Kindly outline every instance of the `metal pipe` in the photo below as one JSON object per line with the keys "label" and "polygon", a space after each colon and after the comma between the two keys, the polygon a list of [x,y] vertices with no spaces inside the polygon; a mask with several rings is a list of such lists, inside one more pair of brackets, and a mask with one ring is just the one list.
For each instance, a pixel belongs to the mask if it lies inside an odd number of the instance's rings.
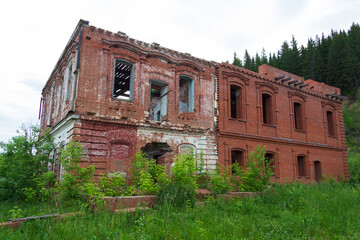
{"label": "metal pipe", "polygon": [[279,80],[285,77],[285,75],[281,75],[283,76],[276,77],[275,80]]}
{"label": "metal pipe", "polygon": [[298,80],[295,80],[288,82],[289,85],[294,83],[298,82]]}
{"label": "metal pipe", "polygon": [[300,82],[293,85],[295,86],[295,87],[303,84],[305,82]]}
{"label": "metal pipe", "polygon": [[334,91],[333,93],[327,94],[326,93],[326,97],[332,96],[336,94]]}
{"label": "metal pipe", "polygon": [[299,86],[301,88],[305,87],[309,85],[309,83],[304,84]]}
{"label": "metal pipe", "polygon": [[290,76],[289,78],[283,79],[280,81],[283,83],[287,81],[291,80]]}

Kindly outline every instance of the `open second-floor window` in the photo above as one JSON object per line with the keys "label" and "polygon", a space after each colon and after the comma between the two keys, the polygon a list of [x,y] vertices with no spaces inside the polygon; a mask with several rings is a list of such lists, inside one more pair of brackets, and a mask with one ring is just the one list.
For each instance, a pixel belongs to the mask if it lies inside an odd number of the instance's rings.
{"label": "open second-floor window", "polygon": [[332,111],[326,111],[327,122],[328,128],[328,135],[331,136],[335,136],[335,127],[334,116]]}
{"label": "open second-floor window", "polygon": [[184,112],[193,112],[194,108],[194,83],[193,79],[187,76],[180,76],[179,87],[179,111]]}
{"label": "open second-floor window", "polygon": [[68,68],[68,82],[67,97],[68,102],[70,99],[71,93],[72,77],[72,68],[73,66],[71,62]]}
{"label": "open second-floor window", "polygon": [[304,124],[303,119],[304,119],[303,115],[302,104],[297,102],[295,102],[293,107],[294,113],[294,125],[295,129],[302,130],[304,130]]}
{"label": "open second-floor window", "polygon": [[241,89],[242,91],[241,87],[235,85],[231,85],[230,88],[230,103],[231,115],[230,113],[231,118],[240,119],[244,118],[243,117],[242,112],[242,98],[241,93],[242,95]]}
{"label": "open second-floor window", "polygon": [[112,97],[119,100],[123,100],[132,101],[133,97],[132,95],[133,89],[133,64],[129,62],[124,60],[117,59],[115,60],[114,69],[114,77],[113,86]]}
{"label": "open second-floor window", "polygon": [[262,115],[263,123],[266,124],[274,124],[273,114],[272,97],[270,94],[263,93],[262,96]]}

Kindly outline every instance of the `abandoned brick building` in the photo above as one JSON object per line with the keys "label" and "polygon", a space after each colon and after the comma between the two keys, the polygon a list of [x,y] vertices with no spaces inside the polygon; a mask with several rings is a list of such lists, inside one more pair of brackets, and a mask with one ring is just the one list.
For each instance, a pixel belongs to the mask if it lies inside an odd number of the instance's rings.
{"label": "abandoned brick building", "polygon": [[[149,44],[130,38],[123,32],[114,33],[92,26],[86,21],[80,20],[42,91],[41,131],[49,127],[60,149],[71,139],[81,141],[84,153],[83,163],[95,164],[97,174],[116,171],[128,174],[132,155],[141,149],[160,164],[164,164],[168,173],[174,156],[192,150],[203,153],[207,169],[215,169],[217,164],[227,166],[235,162],[244,165],[245,155],[254,150],[257,145],[266,146],[266,158],[273,159],[274,181],[285,182],[297,180],[306,181],[317,180],[324,174],[348,178],[347,153],[341,103],[340,89],[300,77],[266,65],[260,66],[258,73],[225,63],[218,63],[201,59],[163,47],[156,43]],[[53,153],[54,163],[51,167],[60,177],[62,169],[57,159],[59,149]]]}

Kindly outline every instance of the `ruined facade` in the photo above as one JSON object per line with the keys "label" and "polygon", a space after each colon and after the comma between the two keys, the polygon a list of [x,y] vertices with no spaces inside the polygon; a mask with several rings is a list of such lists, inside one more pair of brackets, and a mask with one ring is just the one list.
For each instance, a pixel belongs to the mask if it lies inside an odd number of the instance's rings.
{"label": "ruined facade", "polygon": [[[226,166],[236,162],[243,165],[247,154],[259,144],[267,147],[267,157],[273,160],[276,181],[283,182],[298,180],[314,180],[323,174],[331,174],[336,177],[348,176],[345,136],[340,97],[340,90],[312,80],[308,80],[266,65],[261,66],[258,73],[228,64],[221,64],[196,58],[188,54],[165,48],[155,43],[149,44],[130,38],[123,32],[113,33],[90,25],[81,19],[42,91],[41,131],[49,128],[60,148],[71,139],[80,141],[84,151],[83,164],[95,164],[97,174],[116,171],[128,174],[132,155],[141,149],[160,164],[164,164],[168,173],[174,156],[192,150],[198,153],[203,152],[207,169],[215,169],[217,164]],[[51,167],[60,177],[62,168],[57,161]],[[55,151],[52,157],[56,160],[59,152]]]}

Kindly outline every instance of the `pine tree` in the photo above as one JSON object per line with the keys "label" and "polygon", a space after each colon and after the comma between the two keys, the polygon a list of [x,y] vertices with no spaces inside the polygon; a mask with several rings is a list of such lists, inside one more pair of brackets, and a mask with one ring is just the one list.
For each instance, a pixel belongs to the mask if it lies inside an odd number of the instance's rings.
{"label": "pine tree", "polygon": [[242,67],[242,62],[241,61],[237,56],[236,52],[234,52],[234,59],[232,64],[238,66]]}

